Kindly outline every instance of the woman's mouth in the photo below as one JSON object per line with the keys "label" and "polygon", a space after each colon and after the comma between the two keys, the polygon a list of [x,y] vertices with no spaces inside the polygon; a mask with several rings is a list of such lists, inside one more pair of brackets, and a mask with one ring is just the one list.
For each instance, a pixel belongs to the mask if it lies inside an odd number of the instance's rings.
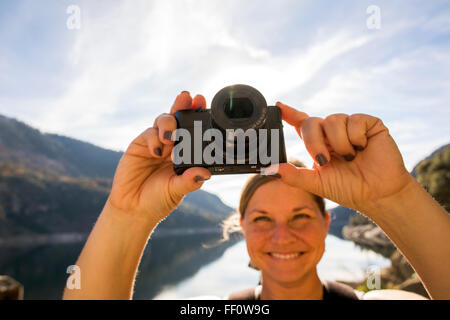
{"label": "woman's mouth", "polygon": [[299,252],[287,253],[283,253],[269,252],[268,255],[276,259],[289,260],[297,258],[303,255],[306,252]]}

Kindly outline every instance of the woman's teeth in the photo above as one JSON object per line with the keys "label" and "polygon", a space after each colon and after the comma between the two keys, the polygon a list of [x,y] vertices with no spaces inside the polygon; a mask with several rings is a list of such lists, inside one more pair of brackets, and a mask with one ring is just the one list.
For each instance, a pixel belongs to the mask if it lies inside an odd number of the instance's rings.
{"label": "woman's teeth", "polygon": [[303,253],[301,252],[287,254],[273,253],[274,252],[268,254],[276,258],[283,259],[292,259],[297,257],[301,255]]}

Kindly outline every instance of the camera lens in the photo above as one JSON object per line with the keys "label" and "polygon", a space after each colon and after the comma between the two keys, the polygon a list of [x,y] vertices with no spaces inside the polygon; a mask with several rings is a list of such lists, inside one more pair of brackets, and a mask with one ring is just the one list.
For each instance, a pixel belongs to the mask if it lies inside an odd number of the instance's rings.
{"label": "camera lens", "polygon": [[246,98],[233,98],[235,99],[229,98],[231,99],[227,99],[224,106],[224,110],[227,117],[231,119],[237,119],[248,118],[252,115],[253,111],[253,105],[250,99]]}
{"label": "camera lens", "polygon": [[260,92],[251,86],[239,84],[226,87],[220,90],[213,98],[211,106],[211,114],[213,122],[213,125],[223,130],[230,129],[243,129],[244,131],[251,128],[258,129],[264,125],[267,106],[266,100]]}

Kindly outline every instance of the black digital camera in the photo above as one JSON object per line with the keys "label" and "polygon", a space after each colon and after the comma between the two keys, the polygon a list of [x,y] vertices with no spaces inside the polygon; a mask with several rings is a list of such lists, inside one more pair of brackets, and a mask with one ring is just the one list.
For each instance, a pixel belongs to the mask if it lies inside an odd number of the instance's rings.
{"label": "black digital camera", "polygon": [[174,136],[175,142],[172,157],[176,174],[180,175],[187,169],[191,167],[204,167],[214,174],[260,173],[262,168],[274,164],[287,162],[286,155],[281,114],[281,110],[275,106],[267,106],[266,100],[260,92],[251,86],[239,84],[226,87],[220,90],[214,97],[211,104],[211,109],[183,110],[176,112],[177,129]]}

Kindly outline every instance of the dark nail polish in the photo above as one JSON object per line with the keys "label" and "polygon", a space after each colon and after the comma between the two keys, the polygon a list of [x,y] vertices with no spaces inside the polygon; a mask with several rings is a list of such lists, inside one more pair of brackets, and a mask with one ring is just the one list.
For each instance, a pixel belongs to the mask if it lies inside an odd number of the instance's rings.
{"label": "dark nail polish", "polygon": [[357,151],[363,151],[364,149],[365,148],[359,145],[353,145],[354,149]]}
{"label": "dark nail polish", "polygon": [[165,131],[163,136],[165,140],[169,140],[170,142],[172,134],[173,133],[169,130],[166,130],[168,131]]}
{"label": "dark nail polish", "polygon": [[355,156],[351,154],[348,154],[344,155],[345,160],[348,161],[352,161],[355,157]]}
{"label": "dark nail polish", "polygon": [[161,156],[162,155],[162,151],[160,147],[158,147],[154,149],[154,153],[158,156]]}
{"label": "dark nail polish", "polygon": [[200,176],[195,176],[194,181],[197,183],[202,182],[206,179],[204,179]]}
{"label": "dark nail polish", "polygon": [[316,154],[316,158],[315,156],[317,162],[318,162],[320,166],[323,166],[327,164],[328,162],[328,161],[324,155],[322,154],[318,154],[317,156]]}
{"label": "dark nail polish", "polygon": [[183,91],[180,93],[184,94],[182,93],[188,93],[189,95],[189,91]]}

